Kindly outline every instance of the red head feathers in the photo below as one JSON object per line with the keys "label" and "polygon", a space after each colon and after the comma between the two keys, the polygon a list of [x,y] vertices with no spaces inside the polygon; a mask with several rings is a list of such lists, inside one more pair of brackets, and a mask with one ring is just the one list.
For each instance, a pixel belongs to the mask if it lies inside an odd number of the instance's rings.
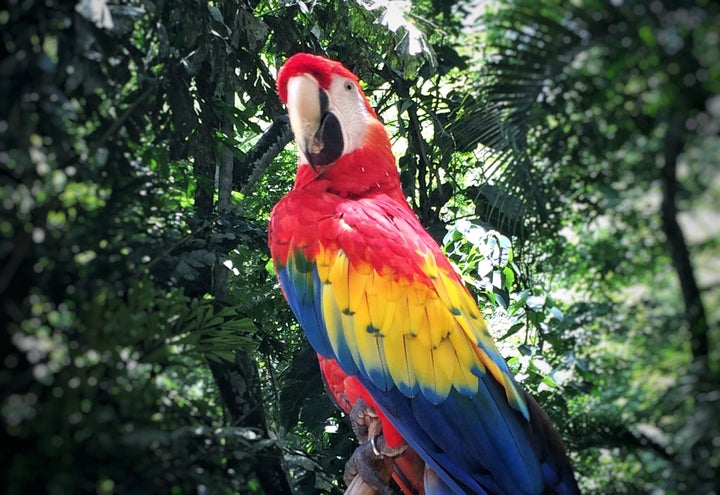
{"label": "red head feathers", "polygon": [[289,79],[300,74],[307,74],[312,75],[323,89],[329,90],[334,74],[350,80],[354,83],[367,103],[367,108],[372,115],[376,117],[376,113],[367,100],[364,93],[360,87],[358,77],[345,67],[342,63],[315,55],[307,53],[297,53],[289,58],[281,68],[278,74],[276,84],[279,97],[283,103],[287,103],[288,95],[288,91],[287,87]]}

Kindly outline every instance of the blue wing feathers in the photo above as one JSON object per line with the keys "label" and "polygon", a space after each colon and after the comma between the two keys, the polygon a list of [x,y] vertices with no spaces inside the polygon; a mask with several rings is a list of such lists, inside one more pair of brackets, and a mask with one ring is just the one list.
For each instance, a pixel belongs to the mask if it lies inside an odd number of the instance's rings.
{"label": "blue wing feathers", "polygon": [[384,393],[373,388],[371,383],[363,383],[390,418],[398,417],[403,419],[394,423],[407,441],[413,445],[446,483],[459,493],[524,494],[538,494],[543,492],[543,478],[539,461],[534,455],[534,450],[527,435],[527,422],[520,413],[510,407],[500,387],[491,382],[485,383],[481,379],[482,387],[475,399],[469,399],[453,389],[445,402],[434,404],[421,395],[411,400],[394,390]]}
{"label": "blue wing feathers", "polygon": [[307,281],[312,279],[305,274],[299,273],[288,266],[278,271],[278,275],[287,300],[293,312],[300,323],[312,347],[319,353],[325,356],[332,356],[332,350],[319,310],[314,303],[314,291],[312,282]]}

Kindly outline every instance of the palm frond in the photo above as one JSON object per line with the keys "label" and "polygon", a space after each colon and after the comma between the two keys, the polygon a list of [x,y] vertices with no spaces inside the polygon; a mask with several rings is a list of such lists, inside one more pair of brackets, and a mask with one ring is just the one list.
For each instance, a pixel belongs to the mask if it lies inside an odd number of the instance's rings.
{"label": "palm frond", "polygon": [[[466,105],[458,114],[458,118],[447,126],[447,131],[453,135],[456,144],[460,150],[484,149],[491,158],[482,164],[484,177],[504,194],[493,194],[488,212],[492,220],[500,211],[506,217],[519,211],[525,218],[508,231],[508,225],[494,224],[509,234],[520,235],[522,224],[529,225],[531,229],[555,230],[553,209],[557,208],[557,195],[546,178],[553,165],[538,166],[536,155],[538,130],[547,131],[549,114],[562,113],[565,102],[555,96],[563,87],[567,68],[592,41],[590,23],[595,21],[568,5],[552,5],[539,10],[536,4],[522,1],[485,17],[481,28],[485,30],[487,50],[474,91],[477,95],[466,100]],[[554,132],[568,132],[563,127]]]}

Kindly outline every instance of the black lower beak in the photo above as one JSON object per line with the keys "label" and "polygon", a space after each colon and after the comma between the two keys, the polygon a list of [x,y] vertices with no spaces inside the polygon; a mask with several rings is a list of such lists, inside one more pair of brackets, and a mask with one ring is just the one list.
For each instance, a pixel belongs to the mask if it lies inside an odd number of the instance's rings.
{"label": "black lower beak", "polygon": [[344,145],[343,137],[339,120],[332,112],[324,112],[319,129],[310,142],[307,143],[307,157],[309,162],[313,167],[318,166],[328,165],[336,161],[341,155],[343,151]]}

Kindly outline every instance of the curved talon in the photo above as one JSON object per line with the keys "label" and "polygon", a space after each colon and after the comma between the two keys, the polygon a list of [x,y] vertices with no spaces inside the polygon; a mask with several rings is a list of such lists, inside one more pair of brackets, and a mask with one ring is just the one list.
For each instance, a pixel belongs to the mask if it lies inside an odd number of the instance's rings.
{"label": "curved talon", "polygon": [[383,456],[379,450],[377,448],[375,441],[377,437],[378,436],[372,436],[370,439],[370,440],[372,447],[373,453],[378,457],[382,458]]}
{"label": "curved talon", "polygon": [[378,458],[389,457],[393,458],[403,454],[406,450],[409,445],[405,444],[395,448],[388,447],[386,443],[385,445],[384,437],[380,434],[370,437],[370,441],[372,448],[373,452]]}

